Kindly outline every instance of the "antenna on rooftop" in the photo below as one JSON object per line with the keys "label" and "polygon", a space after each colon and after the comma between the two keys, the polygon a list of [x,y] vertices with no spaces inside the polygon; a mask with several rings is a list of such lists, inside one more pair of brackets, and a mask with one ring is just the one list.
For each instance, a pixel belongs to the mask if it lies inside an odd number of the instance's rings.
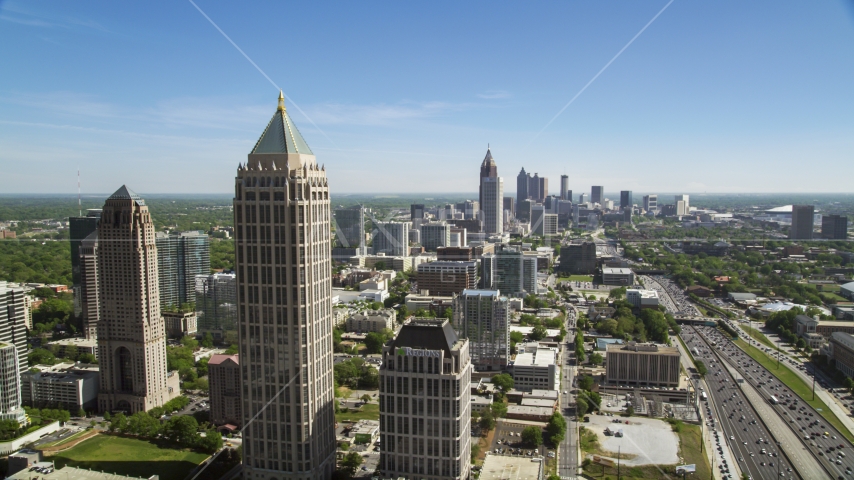
{"label": "antenna on rooftop", "polygon": [[80,175],[80,170],[78,166],[77,178],[78,188],[78,202],[79,216],[82,216],[82,209],[81,196]]}

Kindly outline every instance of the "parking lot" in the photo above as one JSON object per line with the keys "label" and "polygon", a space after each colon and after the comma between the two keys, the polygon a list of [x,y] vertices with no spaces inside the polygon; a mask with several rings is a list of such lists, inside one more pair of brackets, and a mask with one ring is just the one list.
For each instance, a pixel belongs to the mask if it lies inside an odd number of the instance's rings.
{"label": "parking lot", "polygon": [[489,448],[490,452],[508,455],[532,456],[541,455],[548,458],[554,458],[554,451],[543,446],[534,449],[529,446],[523,446],[521,438],[521,433],[525,428],[533,425],[542,429],[546,428],[544,423],[502,419],[497,422],[493,441]]}

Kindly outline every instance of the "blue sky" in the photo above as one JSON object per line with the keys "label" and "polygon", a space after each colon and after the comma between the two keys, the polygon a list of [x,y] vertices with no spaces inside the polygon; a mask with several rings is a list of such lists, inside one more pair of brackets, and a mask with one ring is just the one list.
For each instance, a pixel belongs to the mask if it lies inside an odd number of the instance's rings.
{"label": "blue sky", "polygon": [[[219,2],[200,0],[196,2],[290,98],[288,109],[327,172],[335,192],[476,192],[479,165],[490,143],[507,191],[514,191],[519,168],[549,176],[553,191],[565,172],[575,193],[603,184],[607,192],[850,192],[854,161],[854,8],[851,1],[675,1],[540,135],[539,131],[668,1],[456,2]],[[274,112],[278,91],[187,1],[124,2],[4,1],[0,6],[0,193],[59,193],[76,191],[76,170],[81,168],[84,193],[108,193],[125,183],[140,193],[199,193],[232,191],[234,174]]]}

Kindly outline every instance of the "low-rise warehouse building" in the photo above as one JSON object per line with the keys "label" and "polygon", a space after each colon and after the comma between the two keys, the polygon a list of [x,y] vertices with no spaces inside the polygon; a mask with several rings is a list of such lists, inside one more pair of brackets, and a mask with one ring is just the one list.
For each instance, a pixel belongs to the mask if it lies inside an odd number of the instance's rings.
{"label": "low-rise warehouse building", "polygon": [[626,292],[626,300],[633,306],[639,308],[656,308],[659,304],[658,292],[655,290],[633,289],[628,289]]}
{"label": "low-rise warehouse building", "polygon": [[393,330],[396,319],[396,313],[393,308],[378,310],[371,310],[351,315],[346,319],[346,328],[348,332],[364,333],[375,332],[380,332],[385,329]]}
{"label": "low-rise warehouse building", "polygon": [[513,404],[507,406],[507,413],[506,418],[511,419],[524,420],[542,422],[547,422],[554,412],[554,408],[546,407],[527,406],[519,405],[511,405]]}
{"label": "low-rise warehouse building", "polygon": [[634,272],[628,268],[622,268],[602,267],[602,280],[604,285],[613,285],[628,286],[634,284]]}
{"label": "low-rise warehouse building", "polygon": [[97,408],[97,400],[99,388],[99,373],[97,365],[64,363],[50,366],[46,365],[37,365],[34,369],[40,371],[26,371],[21,374],[21,385],[22,401],[24,405],[40,408],[57,405],[72,412],[76,412],[80,409],[93,410]]}
{"label": "low-rise warehouse building", "polygon": [[543,457],[506,456],[487,453],[479,478],[481,480],[543,480],[544,476],[544,465]]}

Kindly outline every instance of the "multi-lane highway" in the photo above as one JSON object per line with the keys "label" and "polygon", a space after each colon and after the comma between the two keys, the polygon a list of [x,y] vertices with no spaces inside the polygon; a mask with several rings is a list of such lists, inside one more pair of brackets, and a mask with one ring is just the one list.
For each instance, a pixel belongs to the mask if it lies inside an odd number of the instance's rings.
{"label": "multi-lane highway", "polygon": [[814,457],[831,478],[854,478],[854,446],[832,426],[820,416],[814,408],[807,404],[777,379],[767,369],[747,355],[732,342],[730,338],[722,334],[718,330],[708,327],[697,328],[707,340],[718,344],[718,352],[721,359],[727,362],[741,374],[762,396],[763,400],[774,406],[773,410],[789,427],[797,436],[802,444]]}
{"label": "multi-lane highway", "polygon": [[[687,327],[681,332],[681,337],[696,358],[708,366],[709,372],[704,379],[710,391],[698,393],[701,397],[705,392],[709,400],[700,402],[707,415],[713,418],[710,428],[718,432],[717,440],[727,443],[738,464],[738,468],[755,479],[801,478],[795,470],[790,462],[781,452],[777,443],[749,401],[747,401],[737,385],[735,380],[726,369],[721,367],[713,349],[703,341],[692,327]],[[719,454],[723,451],[723,447],[718,445]]]}

